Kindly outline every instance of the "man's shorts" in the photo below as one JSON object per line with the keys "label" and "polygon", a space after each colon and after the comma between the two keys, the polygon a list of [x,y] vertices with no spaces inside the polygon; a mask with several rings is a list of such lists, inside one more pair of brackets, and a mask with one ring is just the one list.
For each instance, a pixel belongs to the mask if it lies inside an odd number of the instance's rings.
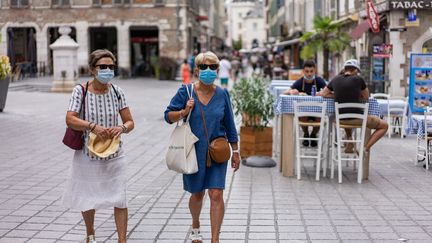
{"label": "man's shorts", "polygon": [[229,78],[220,78],[221,85],[227,85],[228,83]]}
{"label": "man's shorts", "polygon": [[[370,115],[368,115],[367,118],[367,122],[366,124],[367,128],[371,129],[375,129],[379,126],[380,122],[381,119],[378,117]],[[341,120],[340,124],[343,125],[348,125],[361,126],[362,124],[362,120],[360,119],[350,119],[348,120]]]}

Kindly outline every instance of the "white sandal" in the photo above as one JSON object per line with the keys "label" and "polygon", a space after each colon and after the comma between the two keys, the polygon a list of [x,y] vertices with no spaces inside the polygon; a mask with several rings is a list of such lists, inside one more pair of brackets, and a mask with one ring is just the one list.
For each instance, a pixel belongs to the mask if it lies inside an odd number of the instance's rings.
{"label": "white sandal", "polygon": [[86,243],[97,243],[96,239],[95,241],[95,236],[94,235],[90,235],[86,237],[85,240]]}
{"label": "white sandal", "polygon": [[190,239],[192,243],[202,243],[202,235],[200,233],[200,229],[198,228],[194,229],[193,228],[190,235]]}

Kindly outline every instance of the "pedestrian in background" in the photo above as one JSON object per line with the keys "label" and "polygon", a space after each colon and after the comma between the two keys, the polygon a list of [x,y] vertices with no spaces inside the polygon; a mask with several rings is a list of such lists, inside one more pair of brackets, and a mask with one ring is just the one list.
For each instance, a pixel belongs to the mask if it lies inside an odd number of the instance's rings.
{"label": "pedestrian in background", "polygon": [[195,67],[195,58],[198,54],[198,51],[196,50],[194,50],[192,54],[189,57],[189,63],[191,75],[193,75],[193,71]]}
{"label": "pedestrian in background", "polygon": [[186,85],[190,83],[190,70],[189,65],[186,59],[184,59],[184,61],[182,65],[181,66],[182,74],[183,84]]}
{"label": "pedestrian in background", "polygon": [[[190,120],[191,131],[200,139],[195,145],[199,169],[197,173],[188,175],[183,175],[183,185],[184,189],[192,194],[189,200],[189,209],[192,216],[192,230],[190,238],[193,243],[198,243],[202,242],[202,237],[200,233],[200,215],[206,190],[208,190],[211,205],[210,212],[212,243],[218,243],[220,231],[224,215],[224,208],[223,191],[225,188],[225,182],[227,167],[227,161],[223,163],[217,163],[213,161],[209,161],[210,165],[206,163],[209,142],[216,138],[222,137],[226,137],[231,146],[232,150],[231,166],[236,172],[240,165],[240,158],[238,148],[238,138],[230,98],[227,90],[225,90],[213,84],[216,79],[219,71],[219,59],[214,53],[210,52],[198,54],[195,61],[196,67],[194,70],[194,77],[200,81],[190,85],[181,87],[171,101],[164,114],[165,120],[169,123],[174,123],[186,117],[191,113]],[[189,99],[188,91],[193,90],[192,97]]]}
{"label": "pedestrian in background", "polygon": [[219,64],[219,77],[221,84],[221,85],[223,88],[227,88],[228,86],[229,80],[231,76],[231,69],[232,67],[230,61],[224,56],[222,56],[222,57]]}
{"label": "pedestrian in background", "polygon": [[[127,162],[123,152],[121,140],[117,151],[103,158],[91,152],[87,146],[90,132],[96,134],[97,139],[104,141],[120,137],[122,134],[129,133],[134,127],[132,116],[127,104],[124,92],[120,87],[111,83],[113,79],[116,59],[109,50],[96,50],[89,55],[89,66],[93,79],[82,86],[87,88],[84,92],[80,86],[74,88],[66,117],[66,122],[68,126],[77,131],[84,131],[84,148],[75,152],[72,162],[71,175],[68,181],[63,198],[63,204],[69,208],[81,211],[86,227],[87,234],[86,243],[95,243],[94,219],[96,210],[108,208],[114,208],[114,213],[119,243],[126,243],[126,237],[128,217],[126,189],[126,170]],[[123,125],[118,124],[118,115],[120,115]],[[83,97],[85,103],[82,105]],[[83,113],[82,107],[86,109]]]}

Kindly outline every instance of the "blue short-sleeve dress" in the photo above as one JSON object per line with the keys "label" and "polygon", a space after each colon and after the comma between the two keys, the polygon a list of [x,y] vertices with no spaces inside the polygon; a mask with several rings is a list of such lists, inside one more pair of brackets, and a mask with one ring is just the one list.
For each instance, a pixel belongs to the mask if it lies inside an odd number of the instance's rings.
{"label": "blue short-sleeve dress", "polygon": [[[206,106],[200,103],[195,92],[192,95],[195,101],[195,105],[192,111],[190,119],[190,124],[192,132],[200,139],[195,145],[199,169],[197,173],[189,175],[183,175],[183,185],[185,190],[191,193],[197,193],[207,189],[224,189],[227,167],[227,162],[219,164],[213,161],[211,167],[206,167],[206,159],[208,148],[208,142],[205,133],[203,120],[199,106],[202,106],[204,113],[210,141],[218,137],[226,136],[230,143],[238,142],[238,137],[235,125],[231,102],[228,91],[217,86],[215,93]],[[181,86],[171,101],[165,112],[165,120],[169,123],[171,123],[168,118],[168,112],[173,111],[178,111],[185,108],[188,98],[188,90],[191,91],[191,84],[189,84],[187,89],[185,85]]]}

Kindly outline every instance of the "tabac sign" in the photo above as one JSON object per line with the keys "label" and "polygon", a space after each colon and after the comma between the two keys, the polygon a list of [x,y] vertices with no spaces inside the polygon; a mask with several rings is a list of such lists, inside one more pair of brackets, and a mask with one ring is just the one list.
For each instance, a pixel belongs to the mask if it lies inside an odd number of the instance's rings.
{"label": "tabac sign", "polygon": [[380,32],[380,19],[372,0],[367,0],[366,3],[366,9],[368,18],[367,18],[372,31],[372,32],[376,33]]}
{"label": "tabac sign", "polygon": [[432,0],[390,0],[390,9],[399,9],[403,10],[416,9],[432,9]]}

